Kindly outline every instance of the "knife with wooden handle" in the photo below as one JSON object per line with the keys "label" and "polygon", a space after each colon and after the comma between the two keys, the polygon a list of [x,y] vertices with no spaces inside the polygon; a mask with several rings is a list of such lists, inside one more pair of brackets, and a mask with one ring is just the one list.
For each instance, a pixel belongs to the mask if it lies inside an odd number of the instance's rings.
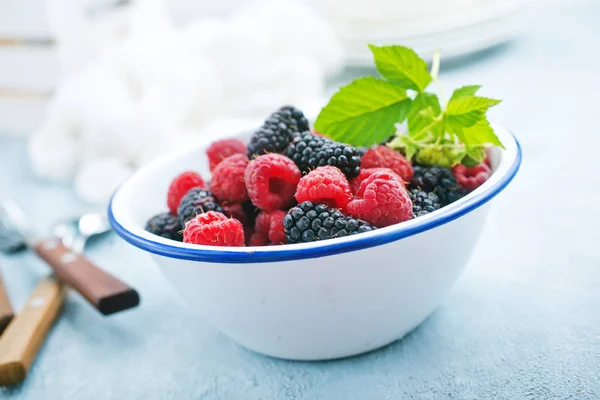
{"label": "knife with wooden handle", "polygon": [[61,309],[64,302],[66,292],[62,284],[53,277],[47,277],[40,282],[31,295],[21,312],[13,318],[4,332],[0,337],[0,385],[4,386],[18,383],[24,380],[36,356],[39,349]]}
{"label": "knife with wooden handle", "polygon": [[4,284],[0,275],[0,335],[12,319],[14,315],[12,307],[7,295]]}
{"label": "knife with wooden handle", "polygon": [[66,248],[58,238],[40,239],[29,228],[26,216],[16,204],[5,198],[0,204],[0,216],[15,230],[22,236],[29,247],[54,270],[55,274],[65,283],[77,291],[93,306],[103,315],[107,315],[138,306],[141,299],[137,291],[95,265],[83,255],[73,252]]}
{"label": "knife with wooden handle", "polygon": [[56,275],[64,282],[76,290],[91,304],[105,316],[139,305],[139,294],[121,281],[101,269],[92,263],[81,254],[74,253],[65,247],[59,239],[51,238],[34,243],[33,249],[46,263],[52,267]]}

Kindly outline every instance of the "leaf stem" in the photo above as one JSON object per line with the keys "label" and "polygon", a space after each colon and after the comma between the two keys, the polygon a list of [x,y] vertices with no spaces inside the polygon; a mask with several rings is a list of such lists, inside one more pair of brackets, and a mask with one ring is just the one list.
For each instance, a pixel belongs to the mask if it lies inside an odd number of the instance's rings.
{"label": "leaf stem", "polygon": [[438,79],[440,67],[441,53],[439,49],[434,52],[432,61],[432,65],[431,69],[430,74],[438,90],[442,103],[442,108],[445,109],[447,104],[447,100],[443,92],[439,79]]}
{"label": "leaf stem", "polygon": [[433,80],[437,80],[438,78],[440,66],[441,53],[440,50],[435,50],[433,56],[432,65],[431,69],[430,74],[433,79]]}

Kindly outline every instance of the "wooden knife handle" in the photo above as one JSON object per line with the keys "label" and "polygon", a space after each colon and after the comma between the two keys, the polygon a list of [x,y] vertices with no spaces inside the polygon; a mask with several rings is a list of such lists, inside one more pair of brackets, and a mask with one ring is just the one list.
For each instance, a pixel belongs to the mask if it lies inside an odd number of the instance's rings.
{"label": "wooden knife handle", "polygon": [[16,384],[23,381],[32,364],[41,345],[63,305],[65,296],[65,291],[61,283],[51,277],[42,280],[34,290],[23,309],[10,323],[0,338],[0,386]]}
{"label": "wooden knife handle", "polygon": [[102,314],[107,315],[138,306],[140,299],[138,293],[121,281],[101,269],[92,263],[81,254],[76,254],[65,247],[59,239],[52,238],[38,242],[34,248],[35,252],[54,269],[57,276],[65,283],[77,291]]}
{"label": "wooden knife handle", "polygon": [[5,288],[3,284],[2,278],[0,275],[0,335],[12,319],[14,315],[13,310],[7,295]]}

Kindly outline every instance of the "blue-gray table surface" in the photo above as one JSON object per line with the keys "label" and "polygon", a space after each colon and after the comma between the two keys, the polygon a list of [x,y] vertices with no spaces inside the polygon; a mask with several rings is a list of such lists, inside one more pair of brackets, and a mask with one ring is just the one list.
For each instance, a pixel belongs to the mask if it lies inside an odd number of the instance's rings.
{"label": "blue-gray table surface", "polygon": [[[163,278],[148,256],[112,235],[98,241],[88,252],[90,258],[140,290],[143,304],[137,309],[104,319],[76,294],[70,293],[63,312],[43,346],[25,384],[0,390],[0,398],[57,400],[158,399],[344,399],[600,399],[600,204],[600,137],[598,101],[600,90],[600,1],[586,0],[570,2],[547,2],[534,16],[526,34],[511,43],[447,65],[442,69],[442,80],[448,88],[477,83],[484,84],[483,93],[506,100],[492,112],[494,119],[508,126],[518,137],[524,149],[524,161],[517,179],[497,198],[470,264],[441,307],[422,325],[403,340],[366,355],[338,361],[306,363],[269,359],[238,347],[193,313]],[[42,230],[59,217],[85,211],[90,207],[76,201],[69,187],[46,183],[34,178],[27,165],[24,142],[14,139],[0,139],[0,194],[15,197]],[[19,310],[36,284],[49,270],[28,253],[12,257],[0,256],[1,270],[14,306]]]}

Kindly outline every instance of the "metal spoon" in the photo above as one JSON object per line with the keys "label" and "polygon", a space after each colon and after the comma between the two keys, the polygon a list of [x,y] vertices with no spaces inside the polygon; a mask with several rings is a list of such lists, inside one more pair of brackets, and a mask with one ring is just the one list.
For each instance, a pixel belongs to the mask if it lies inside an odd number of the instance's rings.
{"label": "metal spoon", "polygon": [[63,220],[55,224],[53,231],[56,237],[60,238],[65,246],[75,253],[82,253],[88,240],[92,237],[104,234],[112,230],[105,213],[90,213],[77,217]]}

